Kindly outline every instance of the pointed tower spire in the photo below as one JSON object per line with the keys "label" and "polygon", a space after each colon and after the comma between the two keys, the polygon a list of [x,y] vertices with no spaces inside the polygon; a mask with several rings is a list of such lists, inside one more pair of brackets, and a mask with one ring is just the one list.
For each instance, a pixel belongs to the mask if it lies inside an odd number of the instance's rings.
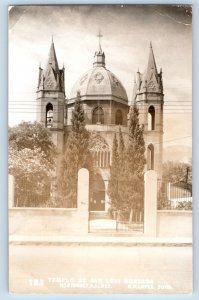
{"label": "pointed tower spire", "polygon": [[63,69],[59,69],[58,63],[57,59],[54,44],[53,37],[52,35],[52,39],[49,53],[48,57],[47,64],[44,70],[40,67],[39,70],[39,74],[38,91],[44,90],[53,91],[59,91],[64,93],[65,95],[65,85],[64,78],[65,74],[65,70],[64,66]]}
{"label": "pointed tower spire", "polygon": [[154,55],[151,41],[150,43],[150,48],[149,52],[148,63],[146,71],[142,74],[138,72],[137,74],[140,75],[140,89],[139,86],[139,81],[137,78],[137,84],[140,91],[144,93],[147,91],[148,92],[163,92],[162,78],[162,74],[161,71],[158,73]]}
{"label": "pointed tower spire", "polygon": [[50,67],[52,67],[56,73],[57,71],[58,73],[59,69],[58,63],[55,50],[53,39],[53,37],[52,35],[52,40],[50,49],[48,59],[46,70]]}
{"label": "pointed tower spire", "polygon": [[97,36],[99,39],[99,47],[97,52],[96,50],[94,57],[94,61],[93,66],[96,67],[105,67],[105,55],[103,51],[102,50],[101,43],[101,39],[103,36],[101,33],[100,29],[99,32]]}
{"label": "pointed tower spire", "polygon": [[150,43],[150,50],[149,54],[148,63],[146,75],[147,80],[150,76],[152,71],[155,75],[157,75],[157,72],[158,74],[156,64],[153,51],[151,40]]}
{"label": "pointed tower spire", "polygon": [[132,106],[134,104],[136,97],[137,88],[138,88],[136,80],[136,76],[134,73],[134,84],[133,88],[132,101]]}

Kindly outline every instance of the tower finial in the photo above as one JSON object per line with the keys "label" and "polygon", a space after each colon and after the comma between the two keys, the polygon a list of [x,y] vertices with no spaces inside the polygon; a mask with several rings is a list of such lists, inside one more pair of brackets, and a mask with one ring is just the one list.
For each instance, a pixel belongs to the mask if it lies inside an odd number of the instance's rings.
{"label": "tower finial", "polygon": [[101,30],[99,28],[99,32],[97,36],[99,39],[99,51],[102,51],[101,46],[101,38],[104,36],[101,34]]}
{"label": "tower finial", "polygon": [[54,43],[53,38],[53,34],[52,37],[52,43]]}
{"label": "tower finial", "polygon": [[103,34],[102,36],[101,32],[99,28],[99,32],[97,36],[99,39],[99,50],[96,51],[94,57],[94,61],[93,66],[96,67],[96,66],[99,67],[105,67],[105,55],[103,51],[102,52],[101,43],[101,37],[103,37]]}
{"label": "tower finial", "polygon": [[150,40],[150,48],[152,48],[152,42]]}

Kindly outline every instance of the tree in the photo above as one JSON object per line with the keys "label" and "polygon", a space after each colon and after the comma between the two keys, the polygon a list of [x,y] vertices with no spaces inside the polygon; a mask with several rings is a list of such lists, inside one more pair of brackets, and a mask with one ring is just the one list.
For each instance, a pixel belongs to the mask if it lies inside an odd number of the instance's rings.
{"label": "tree", "polygon": [[23,122],[17,126],[9,129],[9,173],[15,177],[15,206],[45,206],[49,205],[51,181],[54,176],[56,151],[55,147],[51,139],[50,131],[37,122],[32,123],[28,122]]}
{"label": "tree", "polygon": [[43,153],[48,161],[52,163],[52,165],[55,161],[56,148],[51,138],[51,132],[40,123],[36,122],[33,123],[29,122],[23,122],[18,125],[9,129],[9,147],[15,149],[19,151],[26,148],[32,150],[36,149],[40,149]]}
{"label": "tree", "polygon": [[124,139],[120,127],[119,132],[119,146],[118,144],[116,136],[114,137],[112,153],[112,162],[110,172],[110,178],[108,190],[109,195],[113,208],[119,212],[119,218],[131,222],[133,218],[133,213],[135,210],[139,210],[143,207],[144,189],[144,169],[146,161],[145,158],[145,146],[143,132],[143,127],[139,123],[139,113],[138,109],[136,105],[130,108],[129,117],[129,124],[128,143],[125,147]]}
{"label": "tree", "polygon": [[126,183],[126,169],[127,161],[126,163],[127,158],[126,153],[126,149],[124,141],[122,132],[120,126],[119,129],[119,134],[118,153],[118,194],[119,202],[118,209],[123,211],[126,210],[126,203],[124,195],[125,195]]}
{"label": "tree", "polygon": [[132,221],[133,214],[133,210],[142,206],[143,205],[144,191],[144,167],[146,162],[145,157],[145,146],[143,132],[143,127],[139,123],[139,111],[135,103],[132,108],[131,106],[129,117],[130,117],[129,122],[129,141],[127,151],[127,176],[129,184],[127,186],[127,204],[130,211],[129,221]]}
{"label": "tree", "polygon": [[112,150],[112,160],[110,170],[110,178],[108,186],[108,193],[109,197],[111,200],[111,209],[116,210],[120,209],[119,208],[120,202],[119,204],[118,185],[118,172],[119,170],[118,165],[119,161],[118,152],[118,143],[117,139],[116,134],[114,136]]}
{"label": "tree", "polygon": [[128,144],[126,154],[125,164],[126,168],[126,176],[125,193],[124,195],[127,209],[129,213],[129,222],[131,222],[133,217],[133,211],[143,206],[144,190],[144,169],[146,161],[145,156],[145,146],[143,132],[143,127],[139,123],[139,111],[135,103],[130,109],[129,116],[129,125]]}
{"label": "tree", "polygon": [[62,172],[63,174],[62,178],[63,178],[61,185],[61,193],[64,200],[64,206],[69,207],[76,207],[77,203],[77,182],[78,172],[80,168],[87,167],[91,172],[93,162],[92,161],[92,156],[89,149],[89,141],[90,135],[85,126],[85,120],[84,111],[80,99],[80,95],[78,92],[71,120],[72,124],[71,130],[69,133],[66,144],[66,149],[63,160],[63,168]]}
{"label": "tree", "polygon": [[163,181],[173,183],[181,181],[186,182],[191,184],[192,182],[192,167],[191,163],[187,163],[174,161],[168,161],[163,164]]}

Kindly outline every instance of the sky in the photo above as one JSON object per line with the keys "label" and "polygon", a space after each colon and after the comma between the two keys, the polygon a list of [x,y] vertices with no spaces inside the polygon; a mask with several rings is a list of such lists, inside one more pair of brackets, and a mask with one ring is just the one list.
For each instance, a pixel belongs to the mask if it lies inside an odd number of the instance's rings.
{"label": "sky", "polygon": [[79,77],[92,67],[94,53],[98,46],[98,40],[97,35],[100,27],[103,36],[101,44],[106,57],[106,68],[110,70],[119,78],[126,90],[130,102],[132,96],[134,77],[137,71],[144,72],[147,66],[150,42],[151,40],[158,70],[162,69],[163,73],[164,99],[164,141],[165,155],[167,159],[172,155],[178,157],[182,160],[187,161],[191,158],[192,114],[192,20],[190,7],[151,5],[128,6],[120,5],[90,6],[16,6],[11,8],[9,12],[9,125],[13,126],[23,121],[36,121],[36,94],[39,64],[45,69],[52,38],[52,34],[60,69],[65,64],[65,80],[66,96],[70,97],[72,87]]}

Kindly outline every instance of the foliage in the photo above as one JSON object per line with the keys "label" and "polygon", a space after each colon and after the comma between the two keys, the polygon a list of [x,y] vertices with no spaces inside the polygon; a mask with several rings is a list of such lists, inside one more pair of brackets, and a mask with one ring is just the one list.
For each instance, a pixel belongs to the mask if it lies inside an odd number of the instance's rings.
{"label": "foliage", "polygon": [[146,161],[145,158],[145,146],[143,132],[143,127],[139,123],[139,112],[137,107],[135,104],[130,108],[129,117],[129,140],[127,149],[126,168],[126,179],[128,183],[126,186],[125,196],[127,209],[130,211],[129,218],[129,222],[133,221],[132,220],[133,214],[134,211],[143,207],[144,189],[144,169]]}
{"label": "foliage", "polygon": [[114,136],[112,150],[112,161],[110,169],[110,178],[108,188],[108,194],[111,200],[111,205],[113,210],[117,210],[119,207],[120,201],[119,203],[118,186],[119,168],[118,162],[119,164],[118,147],[118,143],[117,139],[116,134]]}
{"label": "foliage", "polygon": [[77,178],[79,169],[85,167],[91,171],[93,163],[91,154],[89,148],[89,139],[90,135],[88,131],[86,130],[85,125],[85,120],[84,111],[81,104],[80,100],[80,96],[78,93],[76,100],[73,112],[72,113],[72,127],[67,139],[66,146],[66,150],[63,159],[62,179],[63,178],[60,188],[61,193],[64,203],[64,207],[76,207],[77,203]]}
{"label": "foliage", "polygon": [[181,202],[178,202],[176,209],[183,210],[192,210],[192,201],[185,201]]}
{"label": "foliage", "polygon": [[127,163],[128,165],[127,158],[127,154],[122,132],[120,127],[119,129],[119,141],[118,152],[119,156],[118,165],[118,193],[119,203],[118,208],[119,210],[124,212],[126,209],[126,201],[125,197],[126,189],[127,181],[126,183],[127,167]]}
{"label": "foliage", "polygon": [[38,123],[23,122],[17,126],[9,129],[9,173],[15,177],[15,206],[46,206],[46,202],[49,201],[51,180],[54,176],[55,168],[55,158],[56,154],[55,147],[51,140],[50,132],[40,124]]}
{"label": "foliage", "polygon": [[32,150],[36,149],[40,149],[44,154],[46,158],[49,162],[54,163],[55,153],[56,155],[56,150],[51,138],[51,132],[40,123],[36,122],[33,123],[29,122],[23,122],[18,125],[9,129],[9,147],[15,149],[19,151],[26,148]]}
{"label": "foliage", "polygon": [[168,161],[163,164],[163,181],[170,182],[177,182],[181,181],[189,183],[192,183],[192,167],[191,163],[178,162],[174,161]]}
{"label": "foliage", "polygon": [[130,223],[132,220],[133,214],[135,210],[142,209],[143,205],[144,191],[144,167],[146,162],[145,157],[145,146],[143,134],[143,129],[139,123],[139,113],[138,109],[135,104],[130,110],[129,115],[129,126],[128,143],[125,148],[125,145],[122,134],[121,129],[119,131],[119,146],[117,146],[116,137],[114,139],[113,146],[112,163],[110,175],[109,190],[109,195],[113,208],[120,211],[120,218],[125,219],[128,217]]}

